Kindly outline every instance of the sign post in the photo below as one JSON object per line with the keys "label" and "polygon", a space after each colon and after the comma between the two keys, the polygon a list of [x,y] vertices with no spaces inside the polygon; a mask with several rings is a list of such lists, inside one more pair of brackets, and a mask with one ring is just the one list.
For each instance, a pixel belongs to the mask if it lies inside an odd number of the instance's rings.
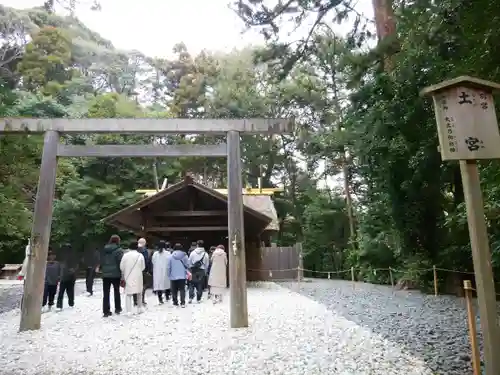
{"label": "sign post", "polygon": [[459,160],[466,206],[471,248],[472,252],[481,325],[484,341],[484,352],[486,375],[500,375],[500,356],[496,355],[496,351],[500,345],[496,306],[496,297],[489,244],[477,163],[477,159],[500,159],[500,135],[493,101],[492,92],[500,89],[498,84],[475,78],[463,76],[423,89],[421,94],[433,97],[442,160]]}

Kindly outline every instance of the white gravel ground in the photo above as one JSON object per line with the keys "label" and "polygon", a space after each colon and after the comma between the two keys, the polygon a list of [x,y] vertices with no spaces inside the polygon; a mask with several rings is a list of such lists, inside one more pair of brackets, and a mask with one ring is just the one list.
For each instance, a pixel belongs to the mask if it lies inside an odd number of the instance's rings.
{"label": "white gravel ground", "polygon": [[144,314],[132,317],[116,316],[106,319],[101,318],[101,291],[91,297],[77,296],[75,308],[43,314],[41,331],[18,334],[19,309],[0,315],[0,373],[14,375],[70,375],[166,374],[257,375],[325,375],[432,375],[421,360],[403,353],[397,346],[333,313],[314,301],[274,284],[266,283],[248,290],[250,328],[235,330],[228,329],[228,298],[221,305],[214,305],[208,301],[181,309],[168,305],[158,306],[152,295],[148,297],[149,307]]}

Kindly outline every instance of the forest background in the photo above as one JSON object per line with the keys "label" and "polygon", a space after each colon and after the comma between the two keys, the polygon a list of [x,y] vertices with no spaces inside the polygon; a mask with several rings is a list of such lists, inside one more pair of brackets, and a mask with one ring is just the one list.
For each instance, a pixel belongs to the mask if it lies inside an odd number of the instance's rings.
{"label": "forest background", "polygon": [[[215,118],[296,117],[298,131],[292,136],[245,136],[242,143],[244,184],[256,187],[260,175],[265,187],[283,186],[285,191],[274,198],[281,225],[275,241],[282,246],[303,242],[305,268],[323,272],[356,268],[356,278],[372,282],[388,283],[390,275],[373,269],[393,267],[400,270],[397,279],[409,279],[426,287],[433,275],[421,270],[437,267],[472,271],[472,264],[462,186],[458,163],[443,163],[438,152],[435,119],[430,101],[419,97],[419,90],[442,80],[465,74],[500,82],[500,57],[493,52],[497,42],[500,1],[423,0],[417,1],[393,1],[392,8],[396,27],[392,36],[377,44],[373,23],[362,16],[346,1],[333,0],[292,2],[267,9],[260,1],[241,1],[233,7],[248,26],[260,29],[266,38],[266,47],[248,47],[226,53],[208,51],[192,54],[181,41],[173,47],[173,58],[156,58],[137,51],[121,50],[86,26],[75,16],[55,13],[53,1],[41,2],[40,7],[23,10],[0,6],[0,116],[96,118],[142,117],[161,118]],[[226,187],[225,160],[173,159],[70,159],[59,160],[52,235],[53,246],[69,241],[80,253],[101,246],[116,229],[101,224],[100,219],[139,199],[135,189],[152,188],[165,177],[173,184],[189,172],[213,187]],[[29,236],[43,139],[36,135],[22,136],[1,136],[0,140],[0,263],[21,263]],[[497,161],[484,161],[480,167],[495,275],[500,278],[500,168]],[[148,144],[159,141],[170,144],[218,142],[212,137],[88,135],[63,137],[67,144]],[[312,17],[317,20],[306,35],[294,43],[284,43],[279,36],[280,25],[299,24]],[[346,36],[333,33],[331,25],[348,21],[355,25]],[[334,179],[341,181],[333,186],[323,183]],[[386,67],[390,55],[391,69]]]}

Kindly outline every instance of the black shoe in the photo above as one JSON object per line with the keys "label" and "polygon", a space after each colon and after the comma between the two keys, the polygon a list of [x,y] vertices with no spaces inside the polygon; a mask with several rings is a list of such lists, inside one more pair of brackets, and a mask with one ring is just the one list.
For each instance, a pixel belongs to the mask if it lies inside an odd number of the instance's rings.
{"label": "black shoe", "polygon": [[104,313],[103,316],[105,318],[112,316],[112,313],[110,312],[106,313]]}
{"label": "black shoe", "polygon": [[115,313],[116,315],[120,315],[122,311],[123,310],[116,310]]}
{"label": "black shoe", "polygon": [[173,306],[179,306],[179,304],[178,303],[174,303]]}

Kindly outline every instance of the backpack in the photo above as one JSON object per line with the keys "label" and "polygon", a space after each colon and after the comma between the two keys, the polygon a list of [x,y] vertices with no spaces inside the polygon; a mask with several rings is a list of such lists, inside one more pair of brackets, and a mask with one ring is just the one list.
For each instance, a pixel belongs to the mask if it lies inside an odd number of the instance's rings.
{"label": "backpack", "polygon": [[196,271],[200,270],[203,265],[204,265],[204,261],[206,254],[205,252],[202,257],[192,265],[191,269],[194,271]]}

